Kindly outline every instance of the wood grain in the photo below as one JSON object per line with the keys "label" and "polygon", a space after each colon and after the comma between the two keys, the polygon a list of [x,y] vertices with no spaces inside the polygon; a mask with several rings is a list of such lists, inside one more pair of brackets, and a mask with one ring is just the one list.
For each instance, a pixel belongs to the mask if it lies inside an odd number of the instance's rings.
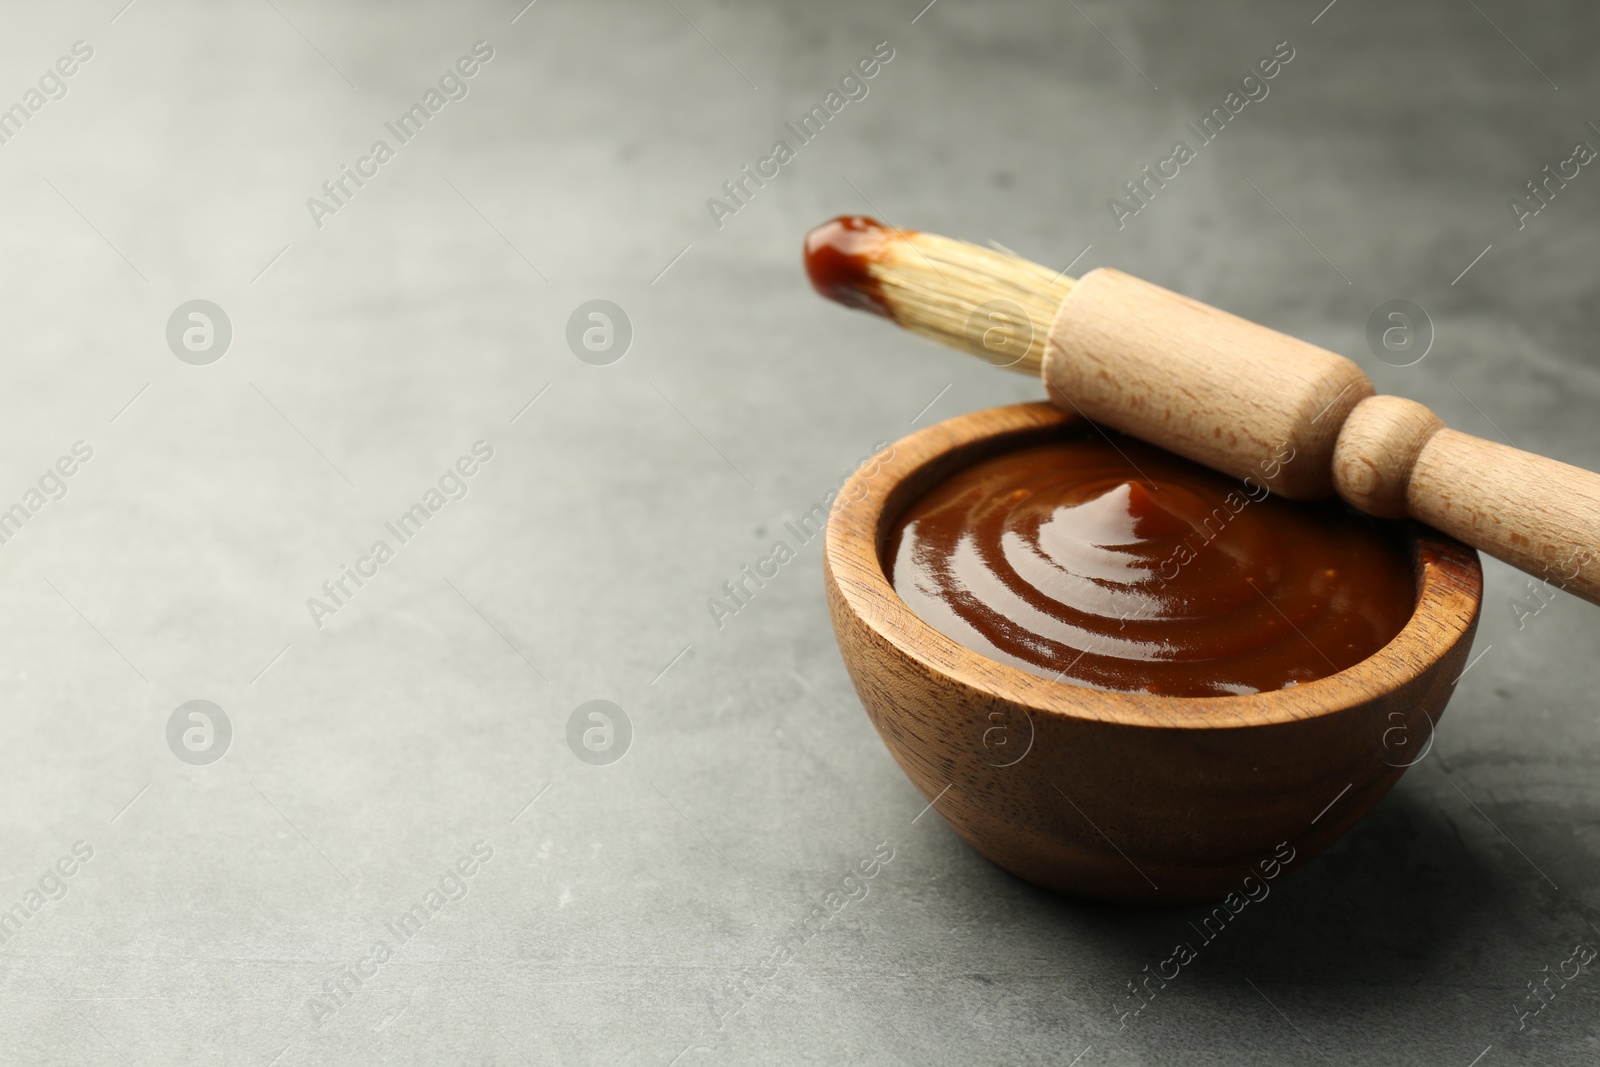
{"label": "wood grain", "polygon": [[879,734],[917,789],[964,839],[996,864],[1039,885],[1083,896],[1151,904],[1176,904],[1225,897],[1284,841],[1296,852],[1293,870],[1334,841],[1377,801],[1423,749],[1465,663],[1477,621],[1483,583],[1476,553],[1449,538],[1407,523],[1416,576],[1417,607],[1408,625],[1389,645],[1351,669],[1292,689],[1242,697],[1172,698],[1102,692],[1039,677],[969,651],[921,621],[895,594],[881,561],[893,523],[909,504],[947,474],[988,455],[1065,432],[1075,418],[1044,403],[988,409],[944,422],[897,442],[892,457],[869,478],[859,473],[843,490],[826,529],[825,582],[836,636],[858,694]]}
{"label": "wood grain", "polygon": [[1080,278],[1061,302],[1046,341],[1041,374],[1052,401],[1067,410],[1121,430],[1237,477],[1253,476],[1284,496],[1301,500],[1331,494],[1334,445],[1341,425],[1354,406],[1375,392],[1372,383],[1356,364],[1341,356],[1115,270],[1101,267]]}
{"label": "wood grain", "polygon": [[1592,602],[1600,603],[1600,475],[1505,445],[1444,428],[1430,438],[1418,456],[1407,487],[1408,513],[1518,568]]}

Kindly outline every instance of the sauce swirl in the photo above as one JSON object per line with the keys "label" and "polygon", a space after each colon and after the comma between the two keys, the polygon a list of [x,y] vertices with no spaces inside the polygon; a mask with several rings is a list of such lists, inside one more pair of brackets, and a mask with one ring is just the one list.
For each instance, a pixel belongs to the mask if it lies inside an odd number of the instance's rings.
{"label": "sauce swirl", "polygon": [[914,504],[893,529],[885,560],[897,593],[920,618],[965,647],[1025,670],[1098,689],[1188,697],[1249,694],[1286,688],[1344,670],[1377,651],[1403,629],[1414,607],[1415,577],[1396,530],[1337,503],[1284,502],[1254,479],[1234,480],[1131,438],[1088,436],[1028,446],[988,458],[957,472]]}

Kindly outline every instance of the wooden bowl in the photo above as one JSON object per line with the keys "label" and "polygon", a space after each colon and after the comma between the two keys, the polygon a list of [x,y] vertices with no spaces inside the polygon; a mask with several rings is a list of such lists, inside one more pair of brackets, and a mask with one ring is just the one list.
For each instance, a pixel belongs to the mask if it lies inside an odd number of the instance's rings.
{"label": "wooden bowl", "polygon": [[884,553],[895,522],[914,501],[955,470],[993,454],[1082,430],[1082,421],[1043,402],[981,410],[933,426],[897,442],[888,458],[857,472],[841,491],[826,529],[825,579],[834,630],[856,690],[882,740],[919,791],[969,844],[999,866],[1042,887],[1087,897],[1155,905],[1219,899],[1303,864],[1352,826],[1432,744],[1432,730],[1465,666],[1478,617],[1483,578],[1476,552],[1426,527],[1401,523],[1416,569],[1416,607],[1406,626],[1387,646],[1350,669],[1290,689],[1244,696],[1184,698],[1105,692],[1037,676],[967,649],[922,621],[898,598],[884,567]]}

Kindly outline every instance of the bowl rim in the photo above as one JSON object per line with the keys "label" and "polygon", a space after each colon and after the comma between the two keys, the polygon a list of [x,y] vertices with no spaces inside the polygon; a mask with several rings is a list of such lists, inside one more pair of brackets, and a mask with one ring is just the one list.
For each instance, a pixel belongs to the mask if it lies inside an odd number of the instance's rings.
{"label": "bowl rim", "polygon": [[[1041,677],[968,648],[927,624],[900,598],[884,569],[882,555],[888,527],[922,491],[961,465],[953,456],[994,441],[1000,451],[1006,438],[1023,439],[1089,421],[1039,400],[982,409],[945,420],[894,441],[890,455],[855,471],[834,500],[826,528],[824,559],[828,579],[855,617],[891,648],[928,670],[981,693],[1037,712],[1124,726],[1193,730],[1278,725],[1336,714],[1426,678],[1458,643],[1472,634],[1482,600],[1482,567],[1477,552],[1438,531],[1407,520],[1418,587],[1415,606],[1403,629],[1377,652],[1348,668],[1292,688],[1246,695],[1181,697],[1096,690],[1071,682]],[[925,483],[918,493],[903,489],[916,480]]]}

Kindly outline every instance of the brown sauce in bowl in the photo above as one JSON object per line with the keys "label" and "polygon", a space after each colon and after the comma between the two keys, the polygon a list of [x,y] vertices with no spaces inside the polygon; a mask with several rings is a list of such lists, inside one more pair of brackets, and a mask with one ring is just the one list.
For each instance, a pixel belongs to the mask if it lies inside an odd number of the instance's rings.
{"label": "brown sauce in bowl", "polygon": [[965,647],[1032,673],[1104,690],[1191,697],[1251,694],[1290,687],[1347,669],[1382,648],[1405,626],[1415,606],[1414,572],[1396,525],[1368,518],[1336,502],[1309,503],[1281,500],[1252,478],[1240,482],[1133,439],[1089,430],[1082,435],[1007,451],[959,470],[914,503],[893,529],[884,560],[897,593],[922,620]]}

